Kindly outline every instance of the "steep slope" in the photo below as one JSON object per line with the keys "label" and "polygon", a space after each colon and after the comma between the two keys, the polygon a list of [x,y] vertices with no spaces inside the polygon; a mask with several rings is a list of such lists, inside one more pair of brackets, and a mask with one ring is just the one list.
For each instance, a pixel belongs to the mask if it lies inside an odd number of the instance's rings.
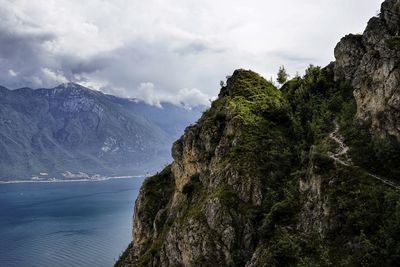
{"label": "steep slope", "polygon": [[[52,89],[40,89],[34,90],[27,88],[13,90],[1,89],[0,108],[0,151],[0,179],[30,179],[32,175],[45,179],[50,177],[67,178],[85,178],[86,174],[77,174],[83,177],[76,177],[76,173],[83,172],[89,175],[133,175],[155,170],[170,160],[168,149],[176,135],[172,134],[163,129],[155,122],[145,117],[145,111],[136,107],[143,104],[93,91],[76,84],[65,84]],[[195,121],[193,117],[183,120],[183,124],[190,120]],[[177,131],[183,131],[183,126],[177,125]],[[147,110],[160,109],[156,107],[147,107]],[[168,109],[163,112],[168,113]]]}
{"label": "steep slope", "polygon": [[[365,38],[381,38],[381,32],[374,37],[367,27],[365,36],[348,36],[339,43],[335,51],[337,61],[322,69],[313,65],[308,68],[304,77],[296,77],[284,85],[280,90],[254,72],[245,70],[236,70],[221,90],[219,97],[203,115],[196,125],[190,126],[172,148],[173,163],[157,175],[147,178],[142,187],[135,205],[133,240],[115,266],[356,266],[396,266],[400,260],[400,145],[397,132],[399,103],[395,100],[400,92],[396,63],[390,73],[383,71],[399,59],[397,51],[387,56],[385,49],[375,53],[376,63],[360,63],[374,53],[363,44]],[[396,26],[389,23],[398,23],[400,0],[383,2],[381,16],[372,20],[379,20],[390,33],[385,39],[397,38]],[[368,83],[368,77],[374,77],[374,83]]]}
{"label": "steep slope", "polygon": [[[159,265],[199,264],[212,261],[221,265],[243,261],[251,256],[257,239],[256,230],[258,226],[253,221],[263,203],[263,194],[272,189],[261,187],[264,183],[278,188],[288,174],[290,163],[291,150],[288,145],[290,132],[289,104],[281,97],[281,92],[257,74],[239,69],[228,81],[226,87],[222,89],[219,98],[194,126],[187,128],[183,137],[174,144],[172,153],[174,158],[174,163],[159,175],[149,179],[145,184],[137,201],[135,223],[135,241],[132,249],[141,256],[136,260],[142,264]],[[151,253],[157,253],[159,257],[153,258]],[[167,189],[160,187],[165,184],[169,185]],[[162,193],[158,193],[159,190],[165,191],[166,196]],[[241,242],[244,237],[247,242]],[[174,250],[178,245],[180,250]]]}
{"label": "steep slope", "polygon": [[182,135],[184,129],[189,125],[197,121],[206,107],[201,105],[193,107],[183,107],[165,102],[161,103],[162,107],[160,108],[149,105],[136,99],[128,99],[107,95],[110,100],[121,105],[130,111],[145,118],[149,121],[155,124],[164,131],[175,141],[177,139]]}
{"label": "steep slope", "polygon": [[400,2],[397,0],[387,0],[382,5],[381,12],[377,17],[371,18],[366,29],[362,35],[348,35],[342,39],[335,49],[336,64],[335,65],[335,79],[345,79],[351,81],[354,88],[354,95],[357,102],[357,116],[362,122],[370,124],[369,127],[374,131],[382,135],[390,135],[396,137],[400,142],[400,94],[399,90],[400,84]]}

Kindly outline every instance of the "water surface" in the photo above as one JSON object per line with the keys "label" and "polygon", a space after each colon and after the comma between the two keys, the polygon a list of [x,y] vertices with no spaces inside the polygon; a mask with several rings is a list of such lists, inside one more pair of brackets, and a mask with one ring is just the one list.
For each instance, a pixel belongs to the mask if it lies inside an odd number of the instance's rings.
{"label": "water surface", "polygon": [[129,179],[117,179],[95,182],[41,183],[0,184],[0,266],[50,266],[111,266],[131,240],[131,227],[134,201],[144,178],[131,178]]}

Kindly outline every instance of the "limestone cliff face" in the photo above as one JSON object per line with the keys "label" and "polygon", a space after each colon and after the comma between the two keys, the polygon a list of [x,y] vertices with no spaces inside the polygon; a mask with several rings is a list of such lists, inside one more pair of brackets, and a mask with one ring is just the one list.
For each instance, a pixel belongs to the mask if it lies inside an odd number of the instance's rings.
{"label": "limestone cliff face", "polygon": [[366,29],[362,35],[348,35],[342,39],[335,49],[335,73],[336,79],[340,79],[344,78],[352,82],[354,89],[354,95],[357,102],[357,117],[366,124],[370,124],[373,131],[381,135],[390,135],[395,137],[400,141],[400,26],[400,0],[388,0],[383,3],[379,17],[375,17],[370,20]]}
{"label": "limestone cliff face", "polygon": [[[335,48],[336,62],[323,69],[313,66],[308,67],[305,77],[297,77],[283,85],[280,90],[257,74],[247,70],[236,70],[221,89],[219,96],[196,124],[188,127],[182,137],[174,143],[172,150],[173,163],[161,172],[145,180],[135,205],[133,241],[115,266],[380,266],[395,266],[400,260],[400,229],[397,222],[400,217],[400,195],[395,181],[400,173],[400,143],[391,137],[387,143],[385,138],[391,136],[399,138],[399,56],[398,45],[399,1],[388,0],[383,3],[381,17],[372,19],[363,35],[348,35]],[[377,174],[390,176],[391,183],[385,183]],[[379,134],[378,142],[374,141],[375,133]],[[361,127],[359,121],[368,127]]]}
{"label": "limestone cliff face", "polygon": [[[172,153],[175,162],[155,178],[160,182],[160,178],[169,180],[172,190],[168,193],[169,197],[167,201],[152,198],[153,190],[163,191],[169,187],[162,188],[158,185],[151,185],[151,179],[143,187],[136,202],[136,209],[134,221],[133,244],[129,261],[132,265],[166,266],[223,266],[245,264],[251,257],[257,243],[257,221],[254,221],[254,211],[261,206],[265,190],[260,184],[279,175],[279,165],[264,167],[259,161],[278,161],[283,156],[276,151],[285,150],[288,143],[285,139],[287,129],[279,128],[277,123],[266,119],[271,115],[285,123],[287,119],[288,106],[278,89],[254,72],[242,70],[237,70],[227,82],[227,86],[222,88],[219,98],[203,116],[196,125],[187,128],[184,135],[173,145]],[[152,201],[156,201],[151,208],[147,203]],[[274,138],[278,133],[281,140]],[[270,131],[261,132],[268,127]],[[270,153],[260,156],[261,152]],[[154,208],[155,212],[148,212]]]}

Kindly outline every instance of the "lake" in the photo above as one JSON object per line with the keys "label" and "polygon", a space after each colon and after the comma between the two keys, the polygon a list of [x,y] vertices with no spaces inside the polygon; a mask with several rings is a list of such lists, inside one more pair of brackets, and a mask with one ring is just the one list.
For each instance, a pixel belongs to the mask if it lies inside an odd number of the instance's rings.
{"label": "lake", "polygon": [[104,181],[92,182],[35,183],[0,184],[0,266],[39,266],[43,267],[66,266],[112,266],[131,240],[133,206],[144,178],[131,178],[127,179],[113,179]]}

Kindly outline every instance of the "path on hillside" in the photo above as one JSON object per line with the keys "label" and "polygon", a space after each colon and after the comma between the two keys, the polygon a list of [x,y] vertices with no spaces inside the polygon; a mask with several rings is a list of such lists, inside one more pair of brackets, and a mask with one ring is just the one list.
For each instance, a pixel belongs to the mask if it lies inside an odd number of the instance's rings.
{"label": "path on hillside", "polygon": [[331,153],[330,156],[331,158],[340,163],[343,165],[348,166],[352,165],[351,159],[347,153],[349,149],[349,147],[345,144],[343,140],[344,138],[340,135],[339,131],[340,129],[339,125],[335,119],[334,123],[335,127],[334,131],[329,134],[329,137],[333,140],[339,145],[339,150],[335,153]]}
{"label": "path on hillside", "polygon": [[[339,146],[338,150],[334,153],[330,153],[330,158],[343,165],[348,166],[350,166],[359,167],[354,165],[353,164],[350,157],[347,153],[349,149],[349,147],[345,144],[343,140],[344,138],[340,135],[339,131],[340,129],[339,125],[335,119],[334,123],[335,127],[334,131],[329,134],[329,137],[336,142]],[[398,186],[393,182],[389,180],[385,179],[373,174],[366,172],[367,175],[373,178],[382,182],[387,185],[392,187],[396,189],[400,189],[400,187]]]}

